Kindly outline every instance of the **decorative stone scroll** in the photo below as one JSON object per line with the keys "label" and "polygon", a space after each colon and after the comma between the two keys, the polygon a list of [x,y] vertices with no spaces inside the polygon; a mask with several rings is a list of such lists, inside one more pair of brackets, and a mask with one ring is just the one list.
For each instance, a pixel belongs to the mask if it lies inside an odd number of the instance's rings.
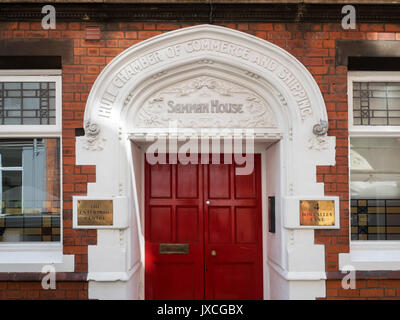
{"label": "decorative stone scroll", "polygon": [[255,93],[246,88],[228,81],[208,76],[201,76],[192,79],[180,82],[163,89],[154,96],[150,97],[138,111],[135,117],[135,127],[140,128],[147,128],[168,127],[171,121],[176,121],[179,128],[200,128],[204,127],[215,128],[276,128],[273,113],[265,100]]}
{"label": "decorative stone scroll", "polygon": [[329,125],[328,121],[323,120],[319,120],[321,121],[317,124],[313,126],[313,133],[317,136],[322,136],[326,135],[329,129]]}

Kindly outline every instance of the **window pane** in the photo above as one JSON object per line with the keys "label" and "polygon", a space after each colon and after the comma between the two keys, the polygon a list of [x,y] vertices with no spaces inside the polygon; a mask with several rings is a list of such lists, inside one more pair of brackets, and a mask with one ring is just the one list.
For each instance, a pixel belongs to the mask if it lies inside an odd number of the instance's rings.
{"label": "window pane", "polygon": [[19,146],[14,144],[0,143],[0,167],[21,167],[22,165],[22,150]]}
{"label": "window pane", "polygon": [[0,174],[2,178],[1,195],[2,205],[0,217],[0,242],[60,241],[60,154],[59,139],[20,139],[16,140],[0,140],[0,154],[3,162],[0,168]]}
{"label": "window pane", "polygon": [[351,236],[352,240],[400,240],[400,138],[351,138],[350,165],[351,219]]}
{"label": "window pane", "polygon": [[396,126],[400,125],[400,83],[394,82],[353,82],[353,124],[356,125],[384,126]]}
{"label": "window pane", "polygon": [[7,214],[22,214],[22,171],[3,171],[2,178],[2,213]]}
{"label": "window pane", "polygon": [[7,125],[55,125],[55,82],[0,82],[0,124]]}

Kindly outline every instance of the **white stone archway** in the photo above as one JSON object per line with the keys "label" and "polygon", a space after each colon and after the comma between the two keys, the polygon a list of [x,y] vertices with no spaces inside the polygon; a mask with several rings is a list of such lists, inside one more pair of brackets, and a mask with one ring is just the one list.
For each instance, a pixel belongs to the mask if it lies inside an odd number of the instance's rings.
{"label": "white stone archway", "polygon": [[[96,183],[89,183],[87,199],[114,199],[114,221],[112,226],[92,227],[99,230],[97,246],[89,246],[89,297],[103,299],[112,298],[143,299],[143,272],[142,169],[140,150],[130,141],[144,139],[149,136],[168,135],[167,126],[169,120],[177,120],[181,135],[193,134],[193,130],[233,129],[254,128],[254,139],[259,142],[278,141],[264,152],[263,161],[275,169],[266,172],[265,184],[269,195],[276,196],[276,234],[264,233],[264,274],[268,276],[265,297],[277,299],[311,299],[325,295],[325,255],[323,245],[314,245],[314,228],[300,226],[298,204],[300,199],[325,199],[323,184],[316,182],[316,166],[335,164],[335,138],[315,134],[317,128],[323,130],[323,126],[313,128],[322,121],[327,122],[326,108],[318,86],[308,70],[294,57],[282,49],[266,41],[239,31],[207,24],[169,32],[142,42],[128,49],[115,58],[101,73],[94,84],[88,99],[85,112],[85,136],[76,138],[76,160],[78,165],[96,165]],[[180,95],[183,100],[198,99],[201,94],[248,102],[241,114],[219,116],[178,115],[167,113],[168,97]],[[74,228],[81,228],[77,225],[76,200],[83,197],[74,197]],[[339,228],[338,199],[334,198],[336,205],[336,223],[334,227]]]}

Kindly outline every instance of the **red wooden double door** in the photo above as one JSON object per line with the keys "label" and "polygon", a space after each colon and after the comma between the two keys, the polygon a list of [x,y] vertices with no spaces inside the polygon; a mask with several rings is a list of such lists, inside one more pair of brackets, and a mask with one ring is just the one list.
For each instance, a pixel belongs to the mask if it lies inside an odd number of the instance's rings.
{"label": "red wooden double door", "polygon": [[236,164],[162,164],[150,165],[146,162],[145,175],[146,196],[145,229],[145,299],[263,299],[261,192],[261,168],[259,155],[254,156],[254,171],[248,175],[235,175]]}

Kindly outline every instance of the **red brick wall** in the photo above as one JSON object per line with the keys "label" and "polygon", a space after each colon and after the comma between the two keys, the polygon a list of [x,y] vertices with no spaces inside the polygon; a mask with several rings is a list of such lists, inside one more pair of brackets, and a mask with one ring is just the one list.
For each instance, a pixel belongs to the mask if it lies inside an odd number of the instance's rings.
{"label": "red brick wall", "polygon": [[396,299],[396,300],[400,298],[400,280],[369,279],[365,280],[356,280],[356,288],[347,290],[343,289],[341,285],[341,280],[337,280],[327,281],[326,298],[329,299],[341,300],[348,299],[355,299],[359,300],[372,299],[372,300],[383,299],[387,300],[390,299]]}
{"label": "red brick wall", "polygon": [[[90,166],[75,166],[75,128],[82,128],[85,105],[91,86],[100,72],[114,57],[125,49],[143,40],[168,31],[188,26],[187,24],[164,23],[134,23],[98,24],[101,29],[101,41],[84,41],[85,23],[77,22],[66,23],[57,21],[57,30],[42,30],[40,22],[0,23],[0,39],[38,39],[42,38],[63,39],[73,39],[74,64],[63,65],[63,178],[64,254],[75,254],[75,272],[87,272],[87,246],[96,244],[96,230],[72,230],[72,195],[85,195],[87,190],[87,182],[95,182],[95,168]],[[400,40],[400,25],[366,24],[357,25],[357,30],[343,31],[340,24],[248,23],[231,23],[224,26],[243,31],[269,41],[290,52],[303,63],[314,76],[324,96],[328,113],[330,129],[329,134],[337,137],[336,166],[317,167],[317,182],[325,182],[325,195],[340,196],[340,230],[324,230],[316,231],[315,243],[324,244],[326,249],[326,271],[338,271],[338,252],[349,252],[349,207],[348,164],[347,95],[347,68],[343,66],[335,66],[335,48],[336,40]],[[385,280],[360,282],[358,289],[345,291],[338,288],[339,280],[327,281],[327,297],[332,298],[356,295],[360,297],[371,297],[400,295],[395,287]],[[6,290],[20,297],[30,297],[26,291],[38,292],[36,298],[42,298],[40,291],[30,287],[36,285],[27,283],[14,283]],[[76,289],[57,289],[56,297],[63,298],[77,293]],[[83,291],[87,290],[87,284],[76,284]],[[83,299],[87,296],[79,293],[78,297]],[[7,298],[3,293],[0,297]],[[91,21],[90,25],[97,24]]]}
{"label": "red brick wall", "polygon": [[0,299],[19,299],[17,300],[26,299],[43,299],[47,300],[54,299],[71,299],[75,300],[80,299],[88,299],[88,282],[56,282],[56,290],[44,290],[42,287],[40,282],[20,282],[8,281],[6,282],[0,282]]}

